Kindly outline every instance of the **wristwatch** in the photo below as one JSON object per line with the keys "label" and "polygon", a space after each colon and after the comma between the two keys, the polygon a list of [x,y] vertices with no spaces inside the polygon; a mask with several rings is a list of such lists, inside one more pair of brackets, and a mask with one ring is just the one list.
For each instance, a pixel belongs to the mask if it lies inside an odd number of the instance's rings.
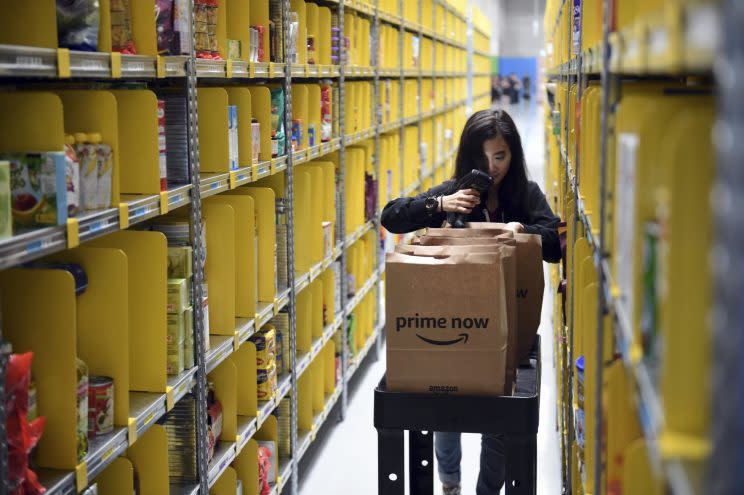
{"label": "wristwatch", "polygon": [[425,206],[426,212],[430,215],[438,211],[439,205],[439,198],[435,196],[430,196],[425,199]]}

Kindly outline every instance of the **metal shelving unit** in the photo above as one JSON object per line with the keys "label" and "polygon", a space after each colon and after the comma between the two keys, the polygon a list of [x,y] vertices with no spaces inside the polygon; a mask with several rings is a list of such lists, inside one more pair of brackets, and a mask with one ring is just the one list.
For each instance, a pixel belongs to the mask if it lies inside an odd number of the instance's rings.
{"label": "metal shelving unit", "polygon": [[[742,39],[738,26],[744,17],[744,9],[736,2],[674,4],[665,18],[639,18],[636,25],[614,34],[607,20],[611,18],[612,1],[603,1],[603,40],[596,45],[572,54],[572,22],[563,35],[572,59],[549,70],[549,79],[568,85],[577,84],[578,102],[590,78],[601,80],[600,151],[599,212],[588,212],[579,185],[580,156],[578,139],[572,154],[558,136],[561,170],[566,178],[563,196],[575,198],[573,238],[567,239],[570,247],[576,242],[578,230],[582,230],[591,248],[598,277],[597,348],[586,352],[596,352],[596,362],[603,362],[603,344],[606,332],[611,332],[628,374],[632,379],[638,418],[653,467],[658,470],[670,493],[689,495],[704,493],[734,493],[742,483],[742,473],[733,467],[742,454],[741,397],[732,391],[731,376],[741,376],[741,336],[734,329],[741,320],[738,299],[744,279],[738,257],[742,236],[738,225],[732,229],[732,219],[741,210],[720,198],[734,199],[744,188],[740,167],[735,166],[744,155],[732,139],[727,146],[720,136],[733,136],[742,123],[743,111],[739,79],[733,75],[742,73],[740,60]],[[717,210],[717,231],[713,271],[716,278],[716,306],[712,311],[716,325],[715,342],[712,438],[713,452],[707,466],[677,458],[662,457],[658,439],[664,423],[661,397],[653,384],[649,367],[630,352],[637,346],[630,319],[616,292],[610,265],[610,246],[606,246],[606,231],[610,140],[620,84],[625,79],[661,80],[684,75],[713,77],[720,88],[719,119],[714,140],[718,147],[717,182],[711,199]],[[560,425],[568,439],[563,455],[564,494],[572,493],[572,443],[575,438],[573,402],[574,358],[572,347],[568,345],[567,370],[568,387],[564,414],[568,415],[567,421]],[[604,441],[602,407],[597,408],[594,452],[601,456]],[[599,487],[605,481],[604,462],[595,462],[595,472],[585,474]],[[597,370],[596,389],[585,393],[594,395],[596,404],[602,404],[602,369]],[[561,114],[561,125],[566,136],[571,126],[568,111]],[[559,28],[560,12],[575,5],[564,0],[560,5],[553,32]],[[716,57],[717,37],[714,32],[723,33],[723,55]],[[574,272],[563,274],[573,295]],[[659,50],[660,39],[669,40],[669,50]],[[567,341],[572,343],[574,328],[568,325]],[[704,32],[712,34],[703,44],[699,35]],[[563,107],[568,110],[570,98],[567,92]],[[566,308],[567,315],[574,313],[572,306]],[[584,22],[580,11],[578,28]],[[634,58],[627,64],[631,50]],[[605,324],[608,315],[612,325]],[[706,471],[707,483],[702,483]]]}
{"label": "metal shelving unit", "polygon": [[[404,119],[403,90],[406,77],[415,77],[420,95],[424,77],[434,80],[467,76],[468,72],[402,71],[405,31],[462,49],[466,46],[427,28],[380,11],[376,2],[324,0],[333,10],[343,35],[346,8],[371,19],[372,65],[368,67],[348,67],[342,42],[339,65],[321,66],[285,63],[250,63],[197,59],[192,38],[189,56],[151,57],[0,45],[0,79],[18,85],[31,78],[60,85],[73,78],[76,87],[115,85],[123,81],[136,81],[155,86],[165,84],[182,89],[186,101],[190,182],[157,195],[123,196],[121,205],[72,219],[70,225],[40,229],[0,241],[0,269],[11,267],[80,245],[88,241],[130,227],[185,206],[190,206],[191,238],[194,273],[193,292],[195,367],[169,379],[167,394],[131,392],[130,426],[117,428],[114,433],[93,443],[86,459],[75,472],[39,470],[48,494],[78,493],[119,457],[188,394],[194,394],[196,409],[198,485],[171,484],[170,494],[207,493],[283,399],[291,400],[290,459],[281,459],[281,473],[272,493],[298,493],[299,462],[334,409],[343,417],[347,409],[349,384],[373,347],[380,353],[385,315],[377,312],[373,332],[355,356],[347,355],[346,319],[368,294],[374,294],[379,308],[383,272],[378,215],[348,236],[344,234],[345,206],[343,193],[337,195],[336,245],[333,253],[307,273],[296,273],[294,268],[293,167],[335,152],[339,153],[338,190],[344,192],[346,147],[368,139],[374,139],[373,168],[378,179],[381,171],[380,137],[384,132],[399,131],[402,158],[405,125],[417,124],[421,132],[421,119],[434,117],[464,106],[465,99],[425,113],[420,98],[417,115]],[[255,318],[236,318],[234,336],[211,335],[206,343],[204,334],[202,301],[203,264],[202,200],[279,173],[285,173],[285,202],[287,214],[288,286],[280,292],[274,304],[261,305]],[[229,80],[234,82],[281,83],[285,90],[285,129],[292,129],[292,79],[311,80],[332,79],[338,82],[340,136],[312,148],[293,152],[287,145],[287,155],[224,174],[201,173],[199,158],[197,87]],[[291,372],[280,377],[276,396],[260,405],[257,417],[239,417],[237,439],[221,441],[211,462],[207,462],[207,376],[275,315],[286,308],[288,312]],[[372,275],[347,302],[347,277],[341,276],[342,308],[305,355],[297,355],[296,296],[337,260],[341,262],[341,273],[345,275],[348,249],[369,232],[374,232],[376,266]],[[323,411],[315,416],[311,432],[298,432],[298,380],[328,341],[341,330],[342,378],[333,394],[328,396]],[[351,135],[346,135],[345,116],[346,80],[358,78],[371,78],[375,108],[373,127]],[[379,29],[382,21],[398,27],[399,68],[391,70],[378,68]],[[400,88],[399,121],[383,126],[380,104],[380,78],[395,78]],[[0,380],[0,487],[7,487],[7,443],[5,439],[4,380]],[[454,150],[448,150],[431,165],[431,171],[417,181],[410,194],[454,156]],[[0,350],[0,371],[3,377],[10,349]],[[282,0],[282,15],[289,19],[290,0]],[[194,31],[194,13],[189,11],[189,20]],[[289,52],[289,39],[284,39],[285,54]],[[398,0],[401,13],[406,0]],[[421,138],[433,142],[434,135]],[[434,7],[445,1],[435,0]]]}

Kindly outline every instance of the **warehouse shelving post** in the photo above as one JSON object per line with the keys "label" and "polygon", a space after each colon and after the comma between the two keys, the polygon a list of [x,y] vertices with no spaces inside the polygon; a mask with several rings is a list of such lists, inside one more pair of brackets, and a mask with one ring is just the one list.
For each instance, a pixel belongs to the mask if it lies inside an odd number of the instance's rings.
{"label": "warehouse shelving post", "polygon": [[744,6],[739,0],[726,0],[721,3],[722,52],[714,70],[720,89],[718,101],[718,122],[714,130],[714,143],[717,149],[716,177],[711,196],[715,222],[714,241],[710,259],[714,280],[714,305],[712,309],[714,366],[712,388],[712,453],[708,467],[706,486],[712,495],[720,495],[739,492],[744,484],[744,472],[739,468],[744,460],[744,418],[741,411],[744,407],[744,367],[742,363],[744,312],[741,301],[744,290],[744,260],[741,248],[744,238],[743,208],[744,172],[741,165],[744,160],[744,144],[738,138],[744,125],[744,67],[742,63],[742,49],[744,38],[741,28],[744,18]]}
{"label": "warehouse shelving post", "polygon": [[344,1],[339,1],[337,13],[338,17],[339,57],[340,70],[339,83],[339,129],[340,139],[339,164],[337,186],[337,235],[342,247],[342,253],[340,263],[341,280],[340,284],[342,325],[340,330],[342,334],[341,343],[341,384],[342,388],[341,399],[341,420],[345,419],[348,405],[348,365],[350,358],[347,350],[348,346],[348,323],[347,319],[348,291],[348,279],[346,269],[347,257],[345,213],[345,157],[346,145],[345,122],[345,81],[346,57],[344,36],[345,32],[344,21]]}
{"label": "warehouse shelving post", "polygon": [[[568,383],[568,403],[564,405],[564,411],[567,411],[569,420],[566,425],[568,432],[566,473],[566,493],[570,495],[573,489],[573,472],[572,468],[573,452],[573,442],[575,431],[573,404],[574,357],[574,303],[575,292],[574,288],[576,279],[575,274],[575,260],[571,265],[570,279],[571,303],[569,310],[571,314],[567,349]],[[579,225],[579,212],[577,203],[574,201],[572,233],[569,249],[573,249],[578,237],[577,232]],[[570,128],[569,116],[570,72],[566,72],[568,90],[566,94],[565,121],[566,137]],[[568,197],[574,186],[570,183],[569,164],[566,160],[565,164],[566,175],[564,197]],[[571,53],[571,23],[567,23],[568,27],[566,35],[569,53]],[[576,159],[576,187],[578,187],[578,172],[579,152],[574,155]],[[564,0],[560,9],[568,9],[568,2]],[[577,152],[578,150],[578,139],[577,141]],[[578,100],[580,103],[580,94]]]}
{"label": "warehouse shelving post", "polygon": [[[404,57],[405,41],[405,34],[404,21],[399,24],[398,48],[399,62],[398,64],[399,70],[399,117],[401,121],[399,128],[399,142],[398,165],[399,170],[403,171],[403,164],[405,128],[402,124],[405,119],[404,115],[405,91]],[[399,173],[400,183],[400,191],[405,191],[406,187],[405,182],[405,173]],[[400,17],[403,18],[404,4],[404,0],[398,0]]]}
{"label": "warehouse shelving post", "polygon": [[[292,146],[286,146],[287,158],[284,205],[287,225],[287,274],[290,293],[288,306],[289,310],[290,378],[291,382],[290,397],[290,465],[294,465],[290,472],[290,495],[298,495],[298,473],[296,461],[298,457],[298,390],[297,357],[297,320],[294,251],[294,187],[293,183],[294,173]],[[292,128],[292,59],[288,56],[291,46],[289,37],[285,28],[283,41],[285,58],[285,72],[283,82],[285,97],[284,125],[285,131]],[[290,0],[282,0],[282,15],[287,27],[290,16]]]}
{"label": "warehouse shelving post", "polygon": [[[204,279],[203,252],[204,245],[202,241],[200,172],[199,159],[198,118],[196,58],[193,34],[189,38],[189,57],[187,61],[187,73],[186,82],[187,86],[189,161],[192,200],[191,209],[191,236],[193,272],[194,282],[193,286],[194,336],[194,358],[197,369],[195,381],[196,396],[195,413],[197,444],[197,463],[199,486],[199,493],[209,492],[208,479],[208,445],[206,349],[203,306],[201,302],[203,297],[202,283]],[[191,33],[195,33],[195,21],[193,13],[193,2],[188,2]]]}
{"label": "warehouse shelving post", "polygon": [[600,189],[599,193],[600,201],[600,220],[598,246],[598,251],[595,255],[599,275],[597,317],[597,346],[596,351],[597,375],[595,386],[596,419],[595,424],[595,463],[594,484],[595,490],[600,490],[603,472],[602,453],[602,395],[603,377],[605,317],[608,313],[608,302],[605,296],[608,282],[602,265],[607,256],[607,250],[605,245],[606,233],[607,197],[607,184],[609,124],[611,83],[610,78],[610,50],[609,39],[612,8],[610,0],[604,0],[603,5],[604,13],[603,17],[602,64],[600,126]]}
{"label": "warehouse shelving post", "polygon": [[[379,1],[375,0],[372,24],[372,47],[371,47],[373,71],[374,131],[374,147],[373,162],[374,176],[379,189],[381,168],[380,163],[381,146],[380,141],[380,127],[382,123],[382,110],[380,102],[380,71],[379,66],[380,32]],[[382,205],[376,204],[379,200],[379,191],[376,196],[373,220],[375,249],[374,254],[375,258],[374,262],[377,272],[381,274],[383,265],[381,243],[381,227],[380,218],[377,213]],[[380,314],[382,295],[380,280],[374,285],[373,296],[376,302],[375,330],[380,328],[381,315]],[[376,334],[375,351],[375,358],[379,359],[382,349],[382,332],[380,331]]]}
{"label": "warehouse shelving post", "polygon": [[469,116],[473,111],[473,51],[474,47],[473,40],[474,36],[473,15],[473,8],[472,4],[468,3],[467,8],[466,37],[467,62],[466,67],[467,81],[466,112]]}

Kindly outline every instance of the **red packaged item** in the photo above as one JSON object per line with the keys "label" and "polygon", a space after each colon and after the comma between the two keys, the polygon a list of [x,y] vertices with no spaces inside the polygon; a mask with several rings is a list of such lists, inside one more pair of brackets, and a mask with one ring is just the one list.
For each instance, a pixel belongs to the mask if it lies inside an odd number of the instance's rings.
{"label": "red packaged item", "polygon": [[332,89],[330,85],[326,84],[326,85],[321,86],[321,127],[320,132],[321,142],[327,142],[331,140],[332,136]]}
{"label": "red packaged item", "polygon": [[28,420],[28,396],[31,379],[31,366],[33,354],[29,352],[24,354],[11,354],[7,369],[5,385],[6,397],[6,428],[8,448],[8,476],[10,488],[9,493],[13,495],[35,495],[45,492],[36,475],[29,467],[28,460],[30,452],[37,444],[43,433],[46,418],[40,417],[30,422]]}
{"label": "red packaged item", "polygon": [[258,452],[259,485],[259,495],[269,495],[271,491],[268,479],[272,461],[271,458],[271,453],[269,449],[265,447],[259,447]]}

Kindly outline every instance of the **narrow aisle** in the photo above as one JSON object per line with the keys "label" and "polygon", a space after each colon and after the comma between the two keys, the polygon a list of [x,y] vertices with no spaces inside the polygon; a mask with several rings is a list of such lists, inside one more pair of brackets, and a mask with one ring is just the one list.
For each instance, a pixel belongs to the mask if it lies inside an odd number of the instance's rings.
{"label": "narrow aisle", "polygon": [[[346,420],[337,424],[330,419],[319,433],[316,441],[302,460],[300,494],[305,495],[377,495],[377,441],[373,421],[373,391],[385,370],[384,346],[379,361],[374,361],[374,352],[370,353],[368,360],[358,372],[350,398]],[[540,422],[538,437],[538,495],[553,495],[560,492],[560,455],[558,434],[556,430],[556,410],[555,369],[553,365],[553,331],[551,317],[553,295],[546,277],[546,285],[540,331],[542,338],[542,378]],[[516,121],[522,137],[530,178],[542,185],[544,174],[544,146],[541,122],[542,107],[531,104],[506,108]],[[463,435],[462,495],[474,495],[479,468],[480,436],[472,434]],[[435,494],[441,495],[441,487],[435,479]]]}

